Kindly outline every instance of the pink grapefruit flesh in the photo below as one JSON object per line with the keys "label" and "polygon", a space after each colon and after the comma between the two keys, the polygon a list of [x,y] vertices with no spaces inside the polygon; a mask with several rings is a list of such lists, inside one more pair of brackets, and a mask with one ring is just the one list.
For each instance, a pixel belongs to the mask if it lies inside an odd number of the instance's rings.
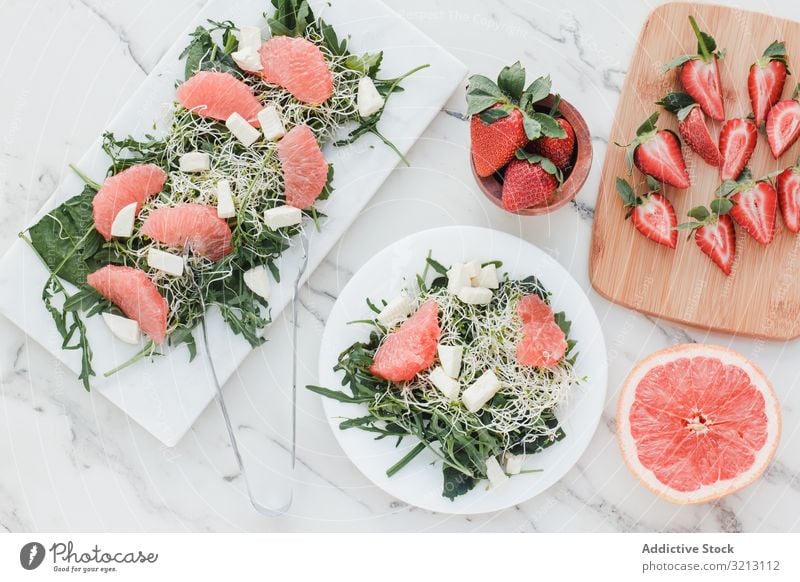
{"label": "pink grapefruit flesh", "polygon": [[232,232],[226,221],[218,217],[216,208],[198,203],[185,203],[172,207],[164,207],[158,208],[149,213],[142,226],[140,233],[168,246],[192,251],[201,256],[206,256],[213,261],[221,259],[233,250],[231,243]]}
{"label": "pink grapefruit flesh", "polygon": [[108,265],[87,276],[87,283],[107,299],[113,303],[129,318],[137,321],[142,331],[150,337],[155,343],[161,343],[165,340],[167,325],[168,305],[146,273],[138,269],[124,266]]}
{"label": "pink grapefruit flesh", "polygon": [[436,301],[432,299],[426,302],[393,333],[388,334],[377,350],[370,371],[377,376],[393,382],[402,382],[411,380],[420,372],[428,368],[434,363],[441,332],[438,319],[439,307]]}
{"label": "pink grapefruit flesh", "polygon": [[536,295],[529,295],[522,298],[518,305],[518,313],[523,325],[521,338],[516,348],[516,359],[521,365],[545,368],[551,367],[560,361],[566,353],[567,345],[564,333],[555,321],[553,313],[549,305]]}
{"label": "pink grapefruit flesh", "polygon": [[265,41],[259,51],[263,69],[261,74],[266,82],[278,85],[286,89],[298,100],[305,103],[319,105],[328,100],[333,92],[333,78],[321,51],[317,46],[304,38],[298,37],[277,36]]}
{"label": "pink grapefruit flesh", "polygon": [[310,128],[305,125],[298,125],[291,129],[278,143],[277,149],[284,181],[284,191],[287,205],[302,209],[310,207],[316,200],[322,192],[327,181],[328,171],[328,165]]}
{"label": "pink grapefruit flesh", "polygon": [[637,364],[626,380],[620,396],[617,420],[617,435],[624,459],[635,476],[661,497],[676,503],[701,503],[711,501],[739,490],[758,478],[768,466],[778,444],[781,424],[779,404],[771,384],[758,367],[740,354],[719,346],[699,344],[684,344],[654,353]]}
{"label": "pink grapefruit flesh", "polygon": [[96,229],[107,241],[112,239],[111,230],[114,220],[121,209],[135,202],[137,216],[145,201],[162,190],[167,177],[164,171],[154,164],[141,164],[132,166],[113,176],[107,178],[93,199],[93,215]]}
{"label": "pink grapefruit flesh", "polygon": [[238,113],[252,125],[256,128],[260,126],[257,115],[263,107],[247,85],[229,73],[206,71],[200,71],[179,86],[177,90],[177,100],[185,108],[203,117],[207,117],[225,122],[232,113]]}

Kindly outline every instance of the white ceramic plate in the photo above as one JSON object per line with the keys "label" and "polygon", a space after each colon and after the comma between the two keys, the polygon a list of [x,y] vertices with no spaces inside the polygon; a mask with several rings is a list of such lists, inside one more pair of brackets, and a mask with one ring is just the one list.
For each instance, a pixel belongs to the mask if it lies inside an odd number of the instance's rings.
{"label": "white ceramic plate", "polygon": [[[335,28],[340,38],[350,35],[352,52],[384,50],[381,76],[391,78],[425,62],[431,66],[404,81],[405,92],[394,95],[388,103],[379,129],[404,152],[408,151],[465,76],[467,68],[405,20],[377,0],[309,0],[313,10]],[[114,340],[98,316],[87,320],[88,335],[94,352],[94,367],[98,374],[91,384],[166,445],[173,446],[182,438],[216,393],[206,363],[199,358],[189,365],[185,346],[152,363],[142,362],[106,379],[102,374],[126,360],[139,349]],[[398,156],[370,135],[345,148],[324,147],[326,158],[335,165],[334,195],[319,207],[328,217],[321,232],[312,234],[307,277],[339,239],[397,164]],[[260,24],[264,31],[263,11],[273,11],[269,0],[212,0],[203,8],[108,127],[117,134],[141,136],[152,131],[153,121],[163,117],[163,106],[174,101],[174,81],[183,78],[183,63],[177,57],[189,40],[188,33],[207,20],[231,20],[238,24]],[[80,368],[79,352],[61,350],[61,340],[39,297],[47,275],[37,255],[22,241],[17,241],[0,262],[0,311],[77,374]],[[230,331],[215,312],[208,318],[212,352],[221,381],[226,382],[251,349],[247,342]],[[274,286],[271,304],[273,319],[284,308],[289,298],[302,253],[295,247],[281,257],[282,284]],[[101,179],[109,164],[98,140],[76,164],[90,176]],[[39,216],[81,191],[82,183],[71,174],[57,189]],[[69,389],[81,390],[75,381]]]}
{"label": "white ceramic plate", "polygon": [[374,317],[364,301],[368,297],[374,301],[393,297],[422,270],[428,252],[445,265],[477,259],[484,262],[499,259],[504,263],[501,272],[506,272],[513,278],[535,275],[552,294],[553,311],[565,311],[572,324],[570,337],[576,339],[579,356],[576,362],[577,375],[589,379],[576,387],[569,403],[558,413],[568,436],[540,453],[527,458],[526,468],[542,468],[542,472],[517,475],[498,488],[487,490],[486,482],[479,483],[472,491],[451,501],[442,496],[441,464],[432,452],[426,450],[390,479],[384,472],[417,443],[416,438],[405,438],[400,447],[395,447],[395,439],[375,440],[370,433],[353,429],[341,431],[338,427],[341,419],[366,415],[366,406],[342,403],[323,397],[323,406],[335,435],[345,452],[359,469],[375,484],[390,494],[408,503],[425,509],[444,513],[473,514],[500,510],[522,502],[540,493],[560,479],[577,461],[588,445],[600,418],[606,393],[607,367],[605,344],[598,319],[584,292],[568,272],[547,254],[532,244],[505,233],[477,227],[453,226],[420,232],[395,243],[378,253],[357,272],[340,294],[327,322],[322,341],[320,360],[320,385],[336,389],[341,387],[341,373],[332,372],[338,355],[352,343],[368,338],[367,325],[347,325],[349,321]]}

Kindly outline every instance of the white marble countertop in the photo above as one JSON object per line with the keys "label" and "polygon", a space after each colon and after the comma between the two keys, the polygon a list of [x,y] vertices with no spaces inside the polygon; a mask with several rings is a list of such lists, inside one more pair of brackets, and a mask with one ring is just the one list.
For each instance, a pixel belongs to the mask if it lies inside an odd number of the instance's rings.
{"label": "white marble countertop", "polygon": [[[595,157],[590,179],[574,203],[547,217],[518,219],[502,213],[481,196],[468,170],[468,126],[463,118],[463,90],[458,91],[409,154],[411,167],[397,170],[303,290],[301,384],[315,383],[320,332],[338,291],[373,252],[411,232],[440,225],[475,224],[507,231],[537,244],[566,266],[587,292],[604,326],[610,366],[609,389],[604,416],[590,447],[579,462],[557,485],[533,500],[503,512],[471,517],[437,515],[404,505],[371,485],[351,464],[334,441],[317,396],[301,390],[298,482],[292,513],[277,519],[262,518],[250,507],[230,449],[219,409],[212,404],[177,448],[167,449],[98,394],[86,394],[77,379],[9,322],[0,319],[0,531],[297,531],[320,530],[394,531],[800,531],[800,445],[796,361],[800,354],[800,342],[779,343],[731,338],[668,325],[611,304],[593,292],[588,280],[588,249],[601,165],[623,77],[640,27],[654,2],[574,0],[557,4],[510,0],[392,0],[388,3],[477,72],[491,74],[519,58],[531,74],[551,73],[556,88],[582,111],[592,132]],[[54,189],[72,161],[80,156],[178,35],[203,0],[162,1],[85,0],[45,1],[7,0],[0,5],[0,34],[6,41],[0,97],[0,251],[4,251]],[[731,346],[757,361],[772,379],[783,402],[784,431],[776,458],[765,476],[753,486],[712,505],[679,507],[654,497],[625,469],[613,435],[617,388],[636,359],[670,344],[704,340]],[[253,443],[269,438],[269,387],[289,380],[289,370],[275,364],[286,357],[289,326],[282,316],[269,331],[269,343],[253,353],[226,387],[228,404],[241,432],[248,432]],[[736,6],[800,18],[792,0],[735,1]]]}

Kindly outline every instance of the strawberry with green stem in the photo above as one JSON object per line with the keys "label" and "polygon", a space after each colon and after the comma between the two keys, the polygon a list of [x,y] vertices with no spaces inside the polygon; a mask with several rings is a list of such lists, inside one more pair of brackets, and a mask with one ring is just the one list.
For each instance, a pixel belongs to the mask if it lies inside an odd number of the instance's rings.
{"label": "strawberry with green stem", "polygon": [[780,42],[776,40],[767,47],[762,56],[749,68],[748,83],[748,90],[751,102],[755,123],[758,128],[764,123],[770,110],[779,100],[783,90],[787,75],[791,74],[787,64],[787,55],[784,42]]}
{"label": "strawberry with green stem", "polygon": [[716,193],[717,197],[729,199],[732,204],[730,215],[750,236],[762,245],[769,245],[774,238],[778,205],[778,195],[771,183],[768,176],[757,179],[753,178],[749,170],[745,169],[736,181],[729,180],[722,183]]}
{"label": "strawberry with green stem", "polygon": [[730,275],[735,257],[736,241],[735,229],[729,212],[733,204],[728,198],[715,198],[711,203],[709,208],[699,206],[691,209],[687,214],[693,221],[679,225],[678,229],[687,229],[694,234],[695,242],[702,252],[708,256],[723,272],[726,276]]}
{"label": "strawberry with green stem", "polygon": [[714,166],[720,166],[720,154],[717,144],[711,135],[702,109],[696,101],[689,95],[683,92],[671,92],[655,104],[661,105],[676,116],[678,120],[678,127],[680,135],[693,151],[699,155],[708,164]]}
{"label": "strawberry with green stem", "polygon": [[777,159],[796,142],[800,134],[800,103],[798,99],[800,95],[800,84],[798,84],[793,93],[791,99],[780,101],[771,108],[767,116],[766,125],[767,140],[773,155]]}
{"label": "strawberry with green stem", "polygon": [[629,183],[625,179],[617,178],[616,187],[626,209],[625,219],[631,218],[634,227],[647,238],[657,243],[673,249],[676,247],[678,236],[676,214],[673,206],[667,198],[659,192],[660,185],[648,177],[649,192],[638,197]]}
{"label": "strawberry with green stem", "polygon": [[724,51],[717,50],[716,40],[707,33],[700,30],[693,16],[689,16],[689,20],[698,42],[697,49],[697,54],[689,54],[678,57],[662,68],[664,72],[680,66],[679,77],[685,90],[700,106],[708,117],[721,121],[725,119],[723,95],[718,62],[724,55]]}
{"label": "strawberry with green stem", "polygon": [[785,169],[777,176],[776,183],[776,188],[783,221],[789,231],[796,234],[800,231],[800,159],[798,159],[795,166]]}
{"label": "strawberry with green stem", "polygon": [[558,114],[558,110],[561,100],[559,95],[556,95],[552,106],[549,113],[561,126],[564,130],[566,135],[563,138],[544,136],[530,143],[529,149],[532,151],[550,159],[560,170],[567,171],[570,167],[573,161],[576,143],[576,138],[574,130],[569,122]]}
{"label": "strawberry with green stem", "polygon": [[626,159],[628,170],[630,176],[634,164],[642,173],[653,178],[658,181],[674,187],[684,189],[690,187],[690,180],[681,149],[680,139],[671,130],[658,130],[656,125],[660,113],[655,112],[637,130],[635,139],[628,144],[615,144],[620,147],[628,148]]}
{"label": "strawberry with green stem", "polygon": [[505,209],[514,212],[546,203],[554,194],[563,180],[563,176],[559,168],[548,158],[519,149],[516,153],[516,158],[509,163],[505,172],[502,193],[502,204]]}
{"label": "strawberry with green stem", "polygon": [[467,115],[471,116],[470,135],[473,162],[478,176],[487,177],[501,169],[513,159],[517,150],[523,147],[531,140],[536,140],[543,136],[554,138],[565,138],[567,134],[562,125],[549,114],[536,110],[535,105],[550,94],[551,82],[549,76],[536,78],[528,87],[524,89],[526,73],[520,62],[501,70],[496,83],[481,75],[470,76],[466,97],[467,103]]}

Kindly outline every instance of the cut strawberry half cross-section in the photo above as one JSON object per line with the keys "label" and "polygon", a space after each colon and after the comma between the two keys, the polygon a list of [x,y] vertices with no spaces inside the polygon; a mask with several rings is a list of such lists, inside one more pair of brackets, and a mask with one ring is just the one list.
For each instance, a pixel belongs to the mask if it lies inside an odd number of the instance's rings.
{"label": "cut strawberry half cross-section", "polygon": [[657,243],[673,249],[676,247],[678,236],[676,214],[673,206],[667,198],[658,192],[658,183],[650,183],[651,189],[648,193],[638,197],[628,182],[621,178],[617,178],[616,187],[626,209],[626,219],[631,218],[634,227],[647,238]]}
{"label": "cut strawberry half cross-section", "polygon": [[694,235],[695,242],[702,252],[708,256],[723,272],[726,276],[730,275],[735,258],[736,238],[733,222],[729,214],[733,204],[727,197],[717,197],[710,203],[710,210],[702,205],[689,210],[688,215],[694,221],[679,225],[678,228],[690,230]]}
{"label": "cut strawberry half cross-section", "polygon": [[680,189],[688,188],[691,184],[681,149],[680,139],[672,132],[668,130],[658,130],[656,126],[659,115],[657,111],[649,117],[636,131],[636,136],[632,142],[624,145],[617,143],[618,147],[628,147],[626,162],[630,173],[634,164],[642,173],[653,178],[658,181]]}
{"label": "cut strawberry half cross-section", "polygon": [[757,127],[751,120],[739,118],[729,120],[724,124],[720,133],[720,142],[719,149],[721,157],[720,176],[723,181],[736,180],[747,164],[755,148],[757,139]]}
{"label": "cut strawberry half cross-section", "polygon": [[687,93],[679,92],[671,92],[657,103],[676,115],[679,122],[678,128],[680,135],[693,151],[699,155],[708,164],[714,166],[720,166],[720,155],[717,143],[713,138],[707,125],[705,116],[701,108]]}
{"label": "cut strawberry half cross-section", "polygon": [[782,171],[778,176],[776,180],[776,188],[784,224],[791,232],[796,233],[800,232],[800,159],[797,164]]}
{"label": "cut strawberry half cross-section", "polygon": [[797,99],[800,95],[800,83],[794,91],[791,99],[780,101],[771,108],[767,116],[766,125],[767,139],[773,156],[777,159],[796,142],[800,134],[800,103]]}
{"label": "cut strawberry half cross-section", "polygon": [[767,48],[759,59],[751,65],[748,78],[748,90],[753,111],[755,123],[759,128],[764,123],[770,110],[779,101],[787,76],[790,72],[787,65],[787,56],[784,42],[773,41]]}
{"label": "cut strawberry half cross-section", "polygon": [[749,171],[745,168],[738,181],[725,181],[717,191],[717,195],[729,198],[733,205],[730,210],[731,217],[760,244],[767,245],[774,239],[778,204],[778,196],[772,185],[767,178],[753,179]]}

